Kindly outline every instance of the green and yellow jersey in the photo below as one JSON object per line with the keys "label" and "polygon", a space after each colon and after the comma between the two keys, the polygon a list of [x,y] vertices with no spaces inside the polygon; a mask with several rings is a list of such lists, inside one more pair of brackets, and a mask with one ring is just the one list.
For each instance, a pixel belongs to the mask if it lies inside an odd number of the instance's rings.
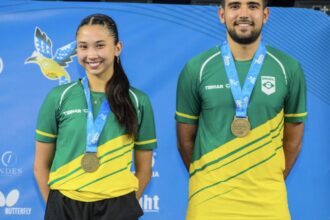
{"label": "green and yellow jersey", "polygon": [[[81,167],[80,163],[86,149],[87,104],[86,102],[82,84],[78,82],[55,87],[47,96],[40,110],[37,126],[36,135],[36,140],[42,142],[55,143],[55,152],[52,164],[48,183],[51,189],[58,190],[63,194],[69,198],[81,201],[89,202],[121,196],[138,189],[138,180],[131,172],[132,156],[133,150],[153,150],[156,146],[156,141],[154,121],[152,108],[149,100],[146,94],[134,88],[129,89],[131,99],[136,109],[139,129],[135,139],[128,136],[125,129],[119,125],[112,111],[108,117],[104,128],[100,136],[97,151],[97,155],[100,162],[100,166],[97,171],[90,173],[85,172]],[[93,107],[93,113],[95,118],[106,94],[91,91],[91,96]]]}
{"label": "green and yellow jersey", "polygon": [[[290,219],[287,201],[286,189],[283,174],[285,167],[285,161],[283,149],[283,130],[285,122],[296,123],[305,121],[307,115],[306,110],[306,92],[303,72],[298,62],[277,49],[267,46],[267,53],[260,73],[251,96],[248,108],[248,118],[251,124],[251,131],[245,138],[238,138],[233,135],[230,127],[235,114],[235,105],[221,55],[220,47],[213,48],[195,57],[186,64],[179,78],[177,91],[176,116],[177,122],[198,125],[192,160],[190,165],[189,200],[187,219],[192,220],[216,219],[233,220],[249,219],[254,220],[285,220]],[[247,61],[235,61],[235,63],[241,86],[243,85],[252,60]]]}

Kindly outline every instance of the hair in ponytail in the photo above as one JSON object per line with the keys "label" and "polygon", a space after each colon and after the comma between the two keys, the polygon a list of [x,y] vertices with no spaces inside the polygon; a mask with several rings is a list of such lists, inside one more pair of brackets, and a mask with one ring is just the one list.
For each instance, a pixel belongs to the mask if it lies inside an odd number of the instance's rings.
{"label": "hair in ponytail", "polygon": [[[130,83],[121,64],[119,57],[115,57],[114,64],[114,71],[113,75],[106,85],[105,91],[107,99],[110,105],[110,107],[120,125],[126,128],[128,135],[132,137],[136,135],[138,129],[137,116],[134,106],[130,98],[129,93]],[[77,29],[77,33],[82,26],[89,25],[100,25],[106,27],[111,35],[113,36],[115,45],[119,42],[118,31],[117,26],[113,19],[107,15],[101,14],[93,14],[83,19]]]}

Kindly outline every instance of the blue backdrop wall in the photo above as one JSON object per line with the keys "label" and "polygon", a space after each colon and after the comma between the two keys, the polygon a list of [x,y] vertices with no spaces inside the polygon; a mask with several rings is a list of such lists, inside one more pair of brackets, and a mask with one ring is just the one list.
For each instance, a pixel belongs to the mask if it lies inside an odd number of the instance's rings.
{"label": "blue backdrop wall", "polygon": [[[153,154],[153,177],[140,202],[145,212],[143,220],[177,220],[184,219],[187,202],[187,190],[188,176],[183,166],[176,148],[174,111],[177,78],[186,61],[195,55],[222,42],[225,36],[225,30],[218,20],[216,7],[200,6],[106,3],[82,3],[15,1],[0,1],[0,31],[1,35],[0,46],[0,219],[42,219],[45,206],[41,198],[33,176],[34,142],[35,129],[38,111],[45,96],[51,88],[60,84],[63,80],[52,80],[44,76],[38,65],[24,62],[36,49],[34,45],[34,34],[37,27],[51,39],[53,52],[75,40],[75,31],[81,19],[92,13],[105,13],[113,17],[118,23],[120,35],[124,47],[121,59],[132,84],[149,94],[154,109],[159,147]],[[319,12],[302,9],[271,8],[270,18],[264,29],[264,39],[267,43],[285,51],[300,61],[305,72],[308,91],[308,118],[302,151],[291,174],[287,180],[289,204],[293,220],[330,220],[330,134],[328,114],[330,110],[330,28],[329,17]],[[78,79],[83,72],[75,58],[65,69],[73,81]]]}

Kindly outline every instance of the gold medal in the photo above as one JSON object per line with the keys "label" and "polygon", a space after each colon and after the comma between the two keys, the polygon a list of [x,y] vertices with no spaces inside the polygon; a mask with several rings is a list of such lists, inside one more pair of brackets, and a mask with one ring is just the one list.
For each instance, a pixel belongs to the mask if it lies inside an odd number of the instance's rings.
{"label": "gold medal", "polygon": [[81,166],[84,171],[89,172],[89,173],[94,172],[98,169],[99,165],[99,160],[96,153],[85,153],[82,159],[81,160]]}
{"label": "gold medal", "polygon": [[234,135],[238,137],[243,137],[247,135],[249,133],[250,129],[250,124],[248,118],[248,117],[243,118],[239,118],[235,116],[233,121],[231,125],[231,130]]}

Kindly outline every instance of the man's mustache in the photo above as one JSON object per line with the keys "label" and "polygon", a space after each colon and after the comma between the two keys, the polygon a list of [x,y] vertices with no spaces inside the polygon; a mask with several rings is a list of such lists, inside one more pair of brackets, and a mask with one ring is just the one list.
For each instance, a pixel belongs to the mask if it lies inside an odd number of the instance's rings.
{"label": "man's mustache", "polygon": [[244,20],[239,20],[234,22],[234,25],[245,24],[254,25],[254,22],[253,21],[242,19]]}

